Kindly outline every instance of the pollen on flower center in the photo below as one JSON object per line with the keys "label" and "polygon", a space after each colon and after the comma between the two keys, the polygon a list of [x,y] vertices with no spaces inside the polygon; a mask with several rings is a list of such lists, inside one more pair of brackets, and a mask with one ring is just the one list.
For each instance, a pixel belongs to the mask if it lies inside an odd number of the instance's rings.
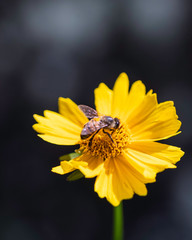
{"label": "pollen on flower center", "polygon": [[[115,157],[120,154],[123,148],[127,147],[131,140],[130,134],[130,130],[124,126],[122,124],[122,126],[114,131],[107,129],[104,130],[104,132],[102,128],[91,140],[91,137],[85,139],[80,142],[80,150],[84,152],[89,152],[92,156],[96,156],[100,157],[104,160],[109,157]],[[108,134],[111,134],[111,139],[110,137]]]}

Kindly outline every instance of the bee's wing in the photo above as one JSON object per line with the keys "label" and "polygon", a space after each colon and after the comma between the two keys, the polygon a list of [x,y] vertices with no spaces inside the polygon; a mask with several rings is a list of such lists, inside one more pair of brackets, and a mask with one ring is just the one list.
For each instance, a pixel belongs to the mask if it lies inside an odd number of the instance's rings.
{"label": "bee's wing", "polygon": [[96,110],[88,106],[84,105],[78,105],[79,109],[83,112],[88,119],[91,119],[95,117],[98,117],[98,114]]}

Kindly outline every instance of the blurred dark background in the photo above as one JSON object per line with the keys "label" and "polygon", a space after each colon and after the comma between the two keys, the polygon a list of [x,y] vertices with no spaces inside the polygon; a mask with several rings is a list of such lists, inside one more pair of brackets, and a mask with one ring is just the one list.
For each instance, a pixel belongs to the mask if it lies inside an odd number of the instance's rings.
{"label": "blurred dark background", "polygon": [[124,71],[129,75],[131,83],[139,79],[144,82],[148,90],[152,88],[158,95],[158,101],[174,100],[179,117],[183,123],[181,134],[165,142],[181,147],[186,153],[176,170],[167,170],[157,176],[157,183],[147,185],[149,193],[147,197],[140,197],[136,196],[131,200],[124,201],[125,229],[125,239],[134,240],[171,240],[192,240],[192,164],[191,160],[192,118],[191,106],[192,100],[192,64],[191,1],[183,0],[131,0],[127,1],[99,0],[92,1],[86,0],[41,0],[37,1],[27,0],[20,1],[6,0],[0,0],[0,98],[1,150],[1,168],[0,240],[52,240],[75,239],[84,240],[111,239],[112,223],[112,206],[104,199],[100,199],[93,190],[94,179],[87,180],[83,179],[72,183],[66,182],[66,177],[51,173],[51,167],[59,165],[59,156],[73,151],[74,147],[57,146],[45,142],[37,137],[31,126],[35,122],[32,117],[33,113],[43,114],[44,109],[57,111],[57,100],[59,96],[69,97],[78,104],[84,104],[94,107],[94,100],[93,91],[101,81],[112,87],[118,75]]}

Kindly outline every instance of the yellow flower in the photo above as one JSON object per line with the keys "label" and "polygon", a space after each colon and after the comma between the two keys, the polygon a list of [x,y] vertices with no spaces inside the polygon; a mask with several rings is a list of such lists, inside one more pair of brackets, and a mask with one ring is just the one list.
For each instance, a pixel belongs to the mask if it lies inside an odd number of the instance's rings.
{"label": "yellow flower", "polygon": [[141,196],[146,196],[147,192],[146,183],[156,182],[156,174],[167,168],[176,168],[175,163],[180,160],[184,153],[180,148],[156,142],[156,141],[168,138],[178,134],[181,123],[178,119],[173,101],[167,101],[162,103],[158,103],[156,94],[151,90],[146,93],[145,85],[140,81],[136,81],[131,87],[129,92],[129,81],[126,74],[122,72],[116,81],[113,90],[109,89],[103,82],[95,90],[95,103],[96,109],[100,117],[96,118],[97,124],[100,120],[101,116],[109,116],[119,119],[120,123],[118,129],[113,129],[101,128],[93,137],[93,134],[85,139],[81,139],[81,133],[84,126],[89,120],[76,104],[71,100],[67,98],[59,98],[59,113],[46,110],[43,117],[35,114],[34,117],[38,123],[32,126],[39,134],[42,139],[51,143],[61,145],[74,145],[79,144],[81,155],[69,161],[62,161],[60,165],[52,169],[52,171],[62,175],[73,171],[77,169],[81,171],[86,178],[91,178],[96,177],[94,189],[98,194],[100,198],[106,198],[112,205],[117,206],[121,200],[132,198],[135,193]]}

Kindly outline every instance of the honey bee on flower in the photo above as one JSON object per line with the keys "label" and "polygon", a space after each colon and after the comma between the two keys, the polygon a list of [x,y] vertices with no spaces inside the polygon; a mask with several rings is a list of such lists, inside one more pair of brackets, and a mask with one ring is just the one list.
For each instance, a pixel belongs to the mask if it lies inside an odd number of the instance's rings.
{"label": "honey bee on flower", "polygon": [[105,129],[109,129],[113,131],[113,132],[119,127],[120,123],[120,122],[118,118],[113,118],[109,116],[103,116],[99,117],[96,110],[84,105],[80,105],[78,106],[80,109],[90,121],[85,124],[83,129],[81,133],[81,139],[85,139],[91,136],[91,137],[89,140],[89,147],[92,143],[92,140],[95,135],[102,129],[103,131],[103,133],[107,134],[113,143],[113,139],[110,133],[105,131]]}
{"label": "honey bee on flower", "polygon": [[60,165],[52,169],[53,173],[64,174],[72,172],[78,169],[86,178],[91,178],[96,177],[94,189],[101,198],[106,198],[113,206],[118,206],[123,199],[131,199],[135,193],[141,196],[146,196],[147,192],[146,183],[151,183],[156,181],[156,174],[168,168],[176,168],[176,164],[184,154],[181,148],[157,142],[160,140],[168,138],[178,134],[181,124],[178,118],[173,101],[168,101],[158,104],[156,94],[151,90],[146,93],[145,85],[140,81],[136,81],[131,87],[129,92],[129,81],[126,74],[122,72],[116,81],[112,91],[103,82],[95,90],[95,110],[85,105],[77,105],[71,100],[67,98],[59,98],[59,113],[46,110],[43,117],[35,114],[34,117],[37,123],[32,126],[39,134],[42,139],[51,143],[61,145],[79,145],[78,151],[81,155],[68,161],[61,161]]}

